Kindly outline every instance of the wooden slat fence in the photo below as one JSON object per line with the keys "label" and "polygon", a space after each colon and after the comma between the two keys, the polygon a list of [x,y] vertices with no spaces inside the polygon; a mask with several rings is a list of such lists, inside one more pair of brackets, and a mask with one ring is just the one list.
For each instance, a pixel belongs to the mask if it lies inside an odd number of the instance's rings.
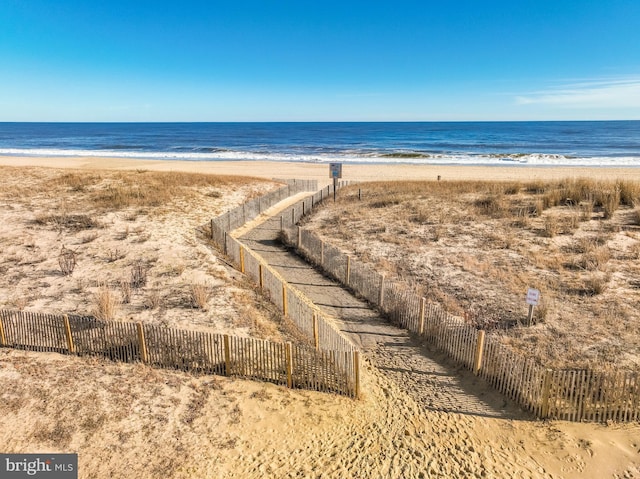
{"label": "wooden slat fence", "polygon": [[349,384],[353,389],[357,387],[356,375],[360,374],[356,370],[359,366],[354,359],[357,348],[340,332],[331,319],[318,308],[299,291],[291,286],[272,268],[255,253],[230,235],[226,235],[226,246],[227,254],[234,264],[252,279],[257,285],[261,286],[262,293],[297,325],[300,330],[308,337],[310,343],[320,352],[326,353],[335,370],[344,376],[345,384]]}
{"label": "wooden slat fence", "polygon": [[509,349],[500,343],[497,338],[488,337],[485,346],[483,354],[483,361],[480,376],[485,379],[499,391],[512,399],[528,410],[541,417],[548,417],[544,410],[544,388],[546,369],[536,364],[531,360]]}
{"label": "wooden slat fence", "polygon": [[[314,264],[321,265],[322,249],[323,248],[321,239],[310,231],[303,228],[301,230],[301,244],[299,248],[302,253],[306,255],[309,260]],[[296,237],[297,235],[297,229],[296,231]]]}
{"label": "wooden slat fence", "polygon": [[421,308],[422,298],[407,288],[393,282],[388,282],[385,286],[383,292],[384,296],[383,301],[383,309],[392,323],[413,332],[419,332],[421,323]]}
{"label": "wooden slat fence", "polygon": [[444,352],[451,358],[459,364],[473,371],[477,340],[478,331],[471,327],[465,324],[456,317],[448,316],[444,321],[440,322],[435,325],[434,344],[437,348]]}
{"label": "wooden slat fence", "polygon": [[225,237],[225,245],[224,247],[226,254],[236,266],[240,269],[240,252],[242,245],[228,234]]}
{"label": "wooden slat fence", "polygon": [[[359,362],[355,359],[358,355],[357,348],[341,333],[332,320],[296,289],[292,287],[254,252],[247,248],[229,234],[223,234],[224,251],[233,263],[247,274],[254,282],[262,287],[263,294],[292,320],[309,339],[319,352],[325,355],[344,378],[344,382],[358,391]],[[299,221],[303,214],[310,212],[313,206],[329,195],[330,189],[319,192],[302,200],[282,215],[282,223],[291,225]],[[214,223],[223,225],[227,224],[224,219]]]}
{"label": "wooden slat fence", "polygon": [[[392,323],[422,336],[458,363],[480,375],[499,391],[539,417],[578,421],[640,421],[640,371],[602,371],[546,368],[500,343],[498,339],[467,325],[462,318],[451,315],[437,304],[427,302],[404,284],[389,280],[369,266],[349,257],[311,231],[297,226],[295,221],[303,207],[295,205],[292,213],[283,215],[284,234],[303,257],[322,268],[325,272],[383,311]],[[332,195],[331,188],[325,188],[312,196],[312,208]],[[306,203],[303,212],[310,212]]]}
{"label": "wooden slat fence", "polygon": [[[316,341],[317,335],[317,322],[318,320],[317,311],[310,305],[308,300],[296,290],[291,290],[287,297],[288,305],[288,315],[296,325],[305,335],[315,347],[317,343],[318,350],[320,348],[319,337]],[[332,349],[326,347],[326,343],[322,343],[322,349]]]}
{"label": "wooden slat fence", "polygon": [[285,295],[282,290],[286,288],[286,314],[310,339],[319,342],[318,347],[323,350],[356,351],[355,347],[340,331],[330,318],[301,292],[287,283],[281,276],[255,253],[234,238],[228,235],[227,242],[230,251],[235,251],[238,258],[240,249],[244,250],[243,256],[245,272],[256,284],[260,285],[260,272],[262,276],[262,291],[281,311],[285,312]]}
{"label": "wooden slat fence", "polygon": [[338,249],[329,244],[325,244],[323,250],[323,266],[326,272],[327,272],[333,277],[344,283],[346,278],[347,256]]}
{"label": "wooden slat fence", "polygon": [[225,234],[253,219],[267,209],[286,198],[303,191],[317,191],[317,180],[294,180],[276,180],[282,182],[287,183],[287,185],[270,192],[257,198],[251,200],[211,220],[210,229],[211,237],[215,243],[221,247],[224,247]]}
{"label": "wooden slat fence", "polygon": [[43,351],[62,352],[67,350],[67,342],[65,334],[64,324],[56,317],[48,315],[40,315],[36,313],[26,312],[19,312],[0,310],[0,319],[3,325],[2,344],[0,345],[22,349],[28,349],[36,351]]}
{"label": "wooden slat fence", "polygon": [[0,310],[0,347],[9,347],[37,351],[51,351],[67,354],[98,356],[121,362],[143,362],[156,367],[176,369],[191,372],[232,376],[271,382],[295,388],[302,388],[335,393],[356,397],[358,392],[354,374],[357,356],[347,351],[322,351],[308,346],[215,334],[207,332],[183,330],[149,324],[111,321],[100,321],[91,317],[68,316],[16,311]]}
{"label": "wooden slat fence", "polygon": [[136,324],[132,323],[109,322],[99,321],[88,317],[86,321],[80,321],[70,324],[76,353],[82,355],[99,355],[114,360],[128,362],[142,360],[139,339]]}
{"label": "wooden slat fence", "polygon": [[283,284],[280,278],[274,270],[270,268],[263,268],[263,290],[266,291],[268,299],[279,308],[284,314],[283,288]]}
{"label": "wooden slat fence", "polygon": [[350,266],[350,281],[348,286],[352,289],[359,295],[368,301],[373,304],[377,304],[379,300],[380,285],[383,277],[372,268],[360,262],[352,260]]}
{"label": "wooden slat fence", "polygon": [[318,335],[320,347],[325,350],[331,351],[350,352],[356,351],[357,349],[350,340],[349,340],[343,336],[330,319],[325,314],[318,314]]}
{"label": "wooden slat fence", "polygon": [[262,281],[261,277],[262,271],[262,263],[258,257],[249,249],[245,249],[245,252],[243,256],[244,264],[244,271],[247,276],[258,286],[262,285]]}

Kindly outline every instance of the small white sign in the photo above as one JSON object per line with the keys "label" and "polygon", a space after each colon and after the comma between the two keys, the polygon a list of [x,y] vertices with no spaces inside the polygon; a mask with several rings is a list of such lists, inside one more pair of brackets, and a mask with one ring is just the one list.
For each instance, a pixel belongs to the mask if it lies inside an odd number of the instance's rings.
{"label": "small white sign", "polygon": [[529,288],[527,292],[526,300],[527,304],[535,306],[538,305],[540,298],[540,291],[536,289],[532,288]]}

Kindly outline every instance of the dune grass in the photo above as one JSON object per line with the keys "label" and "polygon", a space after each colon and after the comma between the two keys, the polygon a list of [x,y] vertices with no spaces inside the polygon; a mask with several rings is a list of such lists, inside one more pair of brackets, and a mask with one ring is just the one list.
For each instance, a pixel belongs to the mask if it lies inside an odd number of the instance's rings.
{"label": "dune grass", "polygon": [[[0,200],[5,206],[0,213],[0,272],[0,307],[36,311],[86,315],[183,327],[271,339],[281,339],[288,334],[267,300],[254,293],[254,287],[236,279],[224,261],[219,259],[206,234],[210,219],[239,204],[280,186],[272,181],[247,177],[175,172],[55,169],[1,167],[0,172]],[[245,323],[237,325],[237,317],[242,317]]]}
{"label": "dune grass", "polygon": [[[501,182],[462,181],[362,183],[342,189],[336,203],[330,202],[307,220],[307,225],[357,258],[409,284],[428,299],[442,304],[451,312],[465,317],[476,326],[491,329],[514,347],[533,355],[546,364],[585,366],[607,360],[631,366],[640,366],[640,297],[637,286],[640,282],[640,267],[636,263],[640,248],[639,213],[640,183],[624,180],[608,181],[580,178],[568,178],[557,181]],[[522,326],[527,313],[524,297],[529,286],[542,290],[542,303],[535,311],[536,325],[530,328]]]}

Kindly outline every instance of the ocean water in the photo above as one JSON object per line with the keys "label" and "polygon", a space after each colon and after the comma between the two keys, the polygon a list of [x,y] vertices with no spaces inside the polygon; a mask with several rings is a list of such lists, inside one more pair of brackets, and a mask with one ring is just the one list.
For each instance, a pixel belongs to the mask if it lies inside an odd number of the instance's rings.
{"label": "ocean water", "polygon": [[566,166],[640,166],[640,121],[562,122],[421,122],[361,123],[0,123],[0,155],[33,156],[102,156],[127,158],[205,161],[254,160],[313,162],[499,165]]}

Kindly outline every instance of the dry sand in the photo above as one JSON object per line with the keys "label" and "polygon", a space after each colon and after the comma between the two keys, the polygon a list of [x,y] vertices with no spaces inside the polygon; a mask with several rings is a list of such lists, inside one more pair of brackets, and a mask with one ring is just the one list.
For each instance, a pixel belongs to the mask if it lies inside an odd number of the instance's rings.
{"label": "dry sand", "polygon": [[80,477],[129,478],[181,478],[204,477],[235,478],[476,478],[640,478],[640,442],[637,425],[601,425],[509,420],[426,410],[371,368],[363,376],[364,399],[357,401],[333,395],[287,389],[269,384],[215,377],[194,377],[178,372],[53,354],[0,350],[0,443],[4,452],[79,452]]}
{"label": "dry sand", "polygon": [[[269,384],[215,377],[194,377],[183,373],[89,359],[2,349],[0,353],[0,451],[5,452],[79,452],[81,477],[200,477],[245,478],[280,477],[323,478],[477,477],[500,478],[640,478],[640,427],[636,425],[602,425],[505,419],[429,411],[368,365],[363,374],[364,399],[357,401],[332,395],[290,390]],[[328,182],[327,165],[255,163],[205,163],[88,159],[0,158],[0,164],[19,166],[54,166],[58,168],[178,170],[251,176],[314,178]],[[640,170],[516,168],[485,168],[347,165],[344,178],[362,180],[442,177],[446,179],[483,178],[507,179],[590,175],[640,178]]]}
{"label": "dry sand", "polygon": [[[440,176],[442,180],[519,180],[552,179],[568,177],[583,177],[640,179],[640,168],[529,167],[515,166],[470,166],[395,164],[348,164],[343,167],[344,180],[372,181],[385,180],[433,180]],[[327,164],[309,163],[245,161],[228,162],[164,161],[84,157],[73,158],[49,157],[0,157],[0,164],[12,166],[46,166],[59,168],[102,169],[118,169],[133,170],[142,168],[157,171],[184,171],[225,175],[247,175],[266,178],[286,178],[317,179],[322,183],[329,183],[329,168]]]}

